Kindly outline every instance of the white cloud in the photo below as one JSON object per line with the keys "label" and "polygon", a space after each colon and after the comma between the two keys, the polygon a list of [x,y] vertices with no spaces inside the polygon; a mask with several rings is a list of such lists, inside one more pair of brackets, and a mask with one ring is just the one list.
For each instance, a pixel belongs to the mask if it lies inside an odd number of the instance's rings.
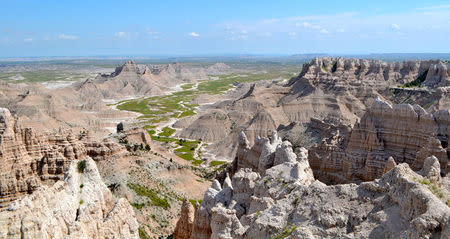
{"label": "white cloud", "polygon": [[78,37],[74,35],[71,35],[61,34],[57,37],[60,39],[67,40],[76,40]]}
{"label": "white cloud", "polygon": [[400,30],[400,26],[397,24],[391,24],[390,27],[391,29],[396,30]]}
{"label": "white cloud", "polygon": [[126,38],[127,36],[128,35],[124,32],[116,32],[115,35],[116,37],[121,38]]}
{"label": "white cloud", "polygon": [[296,23],[295,25],[298,27],[310,28],[311,26],[311,24],[307,22],[304,22],[300,23]]}
{"label": "white cloud", "polygon": [[243,34],[247,34],[248,33],[247,30],[242,30],[241,33]]}
{"label": "white cloud", "polygon": [[335,31],[341,33],[345,32],[346,31],[342,28],[340,28]]}
{"label": "white cloud", "polygon": [[27,42],[32,42],[33,40],[33,38],[25,38],[24,41]]}
{"label": "white cloud", "polygon": [[292,36],[296,36],[296,32],[289,32],[288,35],[294,37]]}
{"label": "white cloud", "polygon": [[327,34],[329,33],[329,31],[325,29],[321,29],[320,32],[320,33]]}
{"label": "white cloud", "polygon": [[194,37],[199,37],[200,35],[198,33],[194,32],[190,32],[189,35],[189,36]]}

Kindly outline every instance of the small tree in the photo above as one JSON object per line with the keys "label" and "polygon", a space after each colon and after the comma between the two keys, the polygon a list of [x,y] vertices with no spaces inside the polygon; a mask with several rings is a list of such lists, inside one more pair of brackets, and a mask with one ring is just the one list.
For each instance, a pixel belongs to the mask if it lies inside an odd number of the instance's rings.
{"label": "small tree", "polygon": [[150,145],[146,144],[145,147],[146,152],[147,151],[150,151],[151,149]]}

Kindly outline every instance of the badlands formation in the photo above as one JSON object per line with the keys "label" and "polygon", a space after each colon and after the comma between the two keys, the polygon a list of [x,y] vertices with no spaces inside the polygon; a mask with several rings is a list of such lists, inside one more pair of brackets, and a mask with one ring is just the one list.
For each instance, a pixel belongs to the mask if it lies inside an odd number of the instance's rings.
{"label": "badlands formation", "polygon": [[[303,66],[299,75],[288,80],[279,79],[237,84],[224,94],[208,95],[203,92],[223,92],[209,89],[195,95],[202,79],[234,70],[223,63],[199,68],[178,64],[142,66],[130,60],[110,74],[104,74],[57,89],[48,89],[37,83],[22,84],[0,83],[0,110],[0,238],[138,238],[171,236],[177,238],[450,238],[449,140],[450,130],[450,65],[440,61],[414,61],[389,63],[380,61],[338,58],[317,58]],[[126,99],[161,95],[175,90],[182,84],[190,84],[190,102],[168,102],[162,106],[149,101],[120,101]],[[165,133],[155,125],[142,129],[133,124],[160,111],[177,116],[160,123],[169,129]],[[186,151],[197,157],[203,149],[198,144],[205,145],[212,158],[223,159],[232,163],[211,169],[214,161],[185,159],[174,152]],[[124,102],[152,113],[144,115],[117,109]],[[187,117],[168,109],[179,104],[192,106]],[[187,139],[198,140],[194,147],[187,145]],[[200,167],[191,164],[200,161]],[[240,75],[231,75],[228,80]]]}
{"label": "badlands formation", "polygon": [[[181,204],[178,198],[185,196],[199,198],[208,185],[201,178],[192,172],[186,162],[152,144],[150,137],[146,130],[125,126],[116,134],[116,124],[121,121],[134,118],[137,114],[118,110],[106,105],[111,99],[119,100],[125,97],[138,97],[145,94],[157,94],[151,90],[163,85],[166,92],[170,87],[186,82],[192,82],[206,76],[202,69],[189,68],[179,64],[172,64],[160,66],[143,67],[130,61],[119,67],[110,75],[99,75],[94,79],[77,82],[62,88],[48,89],[39,83],[24,83],[16,84],[1,82],[0,105],[8,108],[0,108],[0,184],[1,238],[134,238],[138,235],[168,235],[172,233]],[[74,182],[70,179],[80,176],[64,173],[73,163],[90,158],[96,161],[88,160],[88,172],[95,171],[94,174],[84,174]],[[225,67],[220,64],[204,69],[216,72]],[[113,128],[113,134],[108,134],[107,128]],[[98,164],[98,169],[89,169]],[[92,187],[87,182],[92,179]],[[149,215],[158,215],[155,219]],[[92,194],[92,190],[100,193]],[[56,219],[51,217],[57,215]]]}
{"label": "badlands formation", "polygon": [[187,203],[183,204],[180,220],[174,233],[174,238],[448,238],[450,234],[450,209],[446,200],[450,200],[449,177],[441,177],[441,169],[438,158],[431,156],[426,158],[420,172],[413,172],[407,163],[396,164],[390,161],[384,165],[386,173],[379,179],[359,184],[344,184],[329,186],[315,179],[308,161],[308,151],[301,147],[296,155],[288,141],[282,141],[275,132],[270,139],[260,137],[251,148],[244,132],[239,138],[239,147],[232,174],[221,183],[215,180],[206,192],[202,203],[193,207]]}
{"label": "badlands formation", "polygon": [[[192,116],[186,126],[177,134],[182,137],[194,139],[202,139],[210,143],[209,149],[219,158],[233,158],[238,146],[236,139],[240,131],[244,131],[248,137],[249,141],[253,142],[255,138],[268,136],[271,131],[289,127],[295,124],[300,132],[296,135],[303,135],[307,123],[313,118],[328,121],[336,121],[348,124],[354,124],[372,104],[375,99],[380,98],[392,104],[416,102],[429,112],[450,108],[450,64],[439,61],[430,61],[384,62],[377,60],[371,60],[336,58],[316,58],[309,63],[304,64],[301,73],[287,82],[266,81],[253,84],[245,84],[237,87],[241,90],[248,90],[241,97],[220,101],[212,105],[205,105],[199,115]],[[422,87],[407,87],[410,82]]]}
{"label": "badlands formation", "polygon": [[[192,125],[206,125],[199,132],[208,132],[212,141],[219,140],[218,146],[234,140],[226,137],[237,138],[234,161],[225,178],[219,181],[215,180],[205,193],[202,203],[193,207],[187,203],[182,204],[181,216],[174,233],[174,238],[450,238],[450,215],[449,166],[450,150],[448,146],[450,118],[449,101],[450,73],[448,64],[438,61],[391,63],[363,60],[321,58],[304,65],[301,74],[284,85],[273,82],[260,83],[248,87],[248,91],[242,98],[216,103],[203,114],[199,115]],[[297,141],[293,151],[291,143],[278,137],[277,129],[288,138],[296,125],[302,126],[304,130],[294,131],[294,136],[310,137],[314,143],[307,148],[301,147],[305,139]],[[196,130],[188,127],[180,134],[194,135]],[[407,102],[417,102],[413,106]],[[263,137],[272,134],[270,138]]]}

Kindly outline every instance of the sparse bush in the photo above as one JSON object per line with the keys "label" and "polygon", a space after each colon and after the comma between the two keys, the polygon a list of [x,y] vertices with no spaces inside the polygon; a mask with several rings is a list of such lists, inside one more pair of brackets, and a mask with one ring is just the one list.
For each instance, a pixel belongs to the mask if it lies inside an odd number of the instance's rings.
{"label": "sparse bush", "polygon": [[269,237],[272,239],[283,239],[291,235],[293,231],[294,231],[298,228],[295,226],[289,226],[289,225],[285,227],[282,232],[279,233],[273,237]]}
{"label": "sparse bush", "polygon": [[86,167],[86,161],[84,160],[80,161],[79,161],[77,165],[77,168],[79,173],[83,173]]}
{"label": "sparse bush", "polygon": [[337,68],[337,62],[336,60],[333,64],[331,72],[333,73],[336,72]]}
{"label": "sparse bush", "polygon": [[428,70],[427,70],[423,72],[418,78],[411,82],[407,83],[402,86],[402,88],[419,87],[420,87],[424,86],[422,84],[426,79],[427,73],[428,75]]}
{"label": "sparse bush", "polygon": [[80,184],[80,188],[83,188],[84,186],[84,184]]}
{"label": "sparse bush", "polygon": [[167,209],[171,207],[167,199],[159,197],[157,192],[154,191],[143,186],[138,184],[128,183],[128,187],[134,191],[137,195],[142,196],[149,198],[152,204],[152,205],[161,207],[167,210]]}
{"label": "sparse bush", "polygon": [[85,202],[82,200],[80,200],[79,203],[81,205]]}

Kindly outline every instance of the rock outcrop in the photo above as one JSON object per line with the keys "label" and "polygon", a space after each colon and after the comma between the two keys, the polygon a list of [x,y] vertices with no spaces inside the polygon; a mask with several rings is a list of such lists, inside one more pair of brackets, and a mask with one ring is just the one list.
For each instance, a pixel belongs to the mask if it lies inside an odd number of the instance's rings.
{"label": "rock outcrop", "polygon": [[124,146],[109,141],[101,142],[93,141],[86,132],[82,132],[80,135],[76,136],[70,131],[61,131],[57,134],[46,132],[41,132],[31,128],[23,128],[16,121],[11,114],[8,109],[0,108],[0,202],[0,206],[5,206],[11,201],[24,194],[33,192],[38,186],[45,182],[50,183],[63,178],[64,171],[69,165],[71,161],[84,158],[89,155],[96,160],[101,160],[107,157],[114,157],[125,152]]}
{"label": "rock outcrop", "polygon": [[8,208],[0,213],[0,238],[6,238],[121,238],[125,239],[132,238],[138,238],[138,224],[134,216],[134,212],[130,204],[123,198],[117,200],[102,181],[94,161],[90,157],[80,160],[72,160],[69,166],[65,172],[64,181],[59,181],[50,187],[42,186],[33,193],[15,201]]}
{"label": "rock outcrop", "polygon": [[176,63],[164,65],[146,66],[139,65],[132,61],[127,61],[122,65],[116,67],[115,71],[110,74],[105,74],[99,75],[94,79],[88,79],[82,82],[78,82],[73,85],[74,89],[81,94],[82,98],[86,101],[93,99],[111,98],[118,99],[134,96],[144,96],[162,94],[171,87],[184,83],[194,82],[198,79],[206,78],[207,77],[202,68],[189,68],[182,64]]}
{"label": "rock outcrop", "polygon": [[449,90],[450,86],[450,69],[449,64],[437,60],[433,61],[384,62],[373,60],[337,58],[329,58],[325,57],[315,59],[303,65],[301,73],[296,77],[291,78],[288,83],[272,81],[259,82],[247,86],[249,90],[240,97],[236,97],[203,107],[199,115],[193,116],[188,126],[179,132],[177,136],[194,139],[201,139],[210,143],[209,150],[218,157],[233,158],[238,147],[238,133],[244,130],[250,143],[254,144],[256,137],[268,137],[271,131],[278,129],[280,125],[289,125],[295,122],[300,126],[309,123],[312,118],[323,120],[327,118],[333,118],[346,124],[355,124],[378,97],[392,103],[414,103],[420,105],[430,113],[443,109],[447,109],[450,104]]}
{"label": "rock outcrop", "polygon": [[[196,210],[191,238],[356,238],[448,238],[450,234],[450,209],[446,203],[449,198],[449,178],[441,178],[439,161],[433,157],[427,157],[424,169],[418,173],[412,171],[406,163],[402,163],[388,170],[380,179],[359,184],[347,184],[328,186],[314,179],[305,150],[300,150],[298,156],[293,154],[287,143],[276,140],[276,135],[272,138],[251,147],[245,143],[245,135],[242,135],[236,163],[237,171],[231,179],[227,178],[221,186],[216,180],[206,192],[203,201]],[[262,171],[261,162],[270,161],[274,158],[274,164]]]}
{"label": "rock outcrop", "polygon": [[181,209],[180,218],[176,225],[173,235],[174,238],[183,239],[190,239],[192,234],[193,225],[194,217],[194,209],[191,203],[186,199],[184,199]]}
{"label": "rock outcrop", "polygon": [[321,143],[310,149],[309,154],[309,159],[316,177],[325,183],[339,183],[369,181],[382,177],[389,158],[393,159],[395,164],[406,163],[415,171],[421,170],[427,157],[433,155],[437,157],[441,166],[441,172],[445,174],[449,173],[450,151],[448,147],[450,110],[440,110],[432,114],[428,113],[418,105],[401,104],[392,106],[386,102],[378,99],[372,105],[363,116],[358,123],[354,125],[350,133],[337,129],[333,136],[324,139]]}

